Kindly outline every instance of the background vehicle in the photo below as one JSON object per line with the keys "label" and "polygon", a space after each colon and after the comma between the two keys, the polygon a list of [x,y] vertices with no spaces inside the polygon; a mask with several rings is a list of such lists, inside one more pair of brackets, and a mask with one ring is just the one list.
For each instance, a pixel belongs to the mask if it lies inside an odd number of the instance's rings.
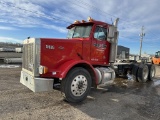
{"label": "background vehicle", "polygon": [[20,46],[19,48],[15,48],[15,52],[20,53],[22,53],[22,48]]}
{"label": "background vehicle", "polygon": [[160,64],[160,51],[159,51],[155,53],[155,57],[152,57],[152,63],[155,64]]}
{"label": "background vehicle", "polygon": [[97,87],[97,85],[104,84],[109,81],[114,80],[116,76],[116,74],[120,75],[133,74],[133,79],[134,79],[140,82],[145,82],[148,80],[152,80],[155,75],[155,67],[152,65],[141,63],[142,64],[134,63],[115,63],[117,52],[118,35],[119,33],[117,29],[118,19],[116,19],[113,25],[108,24],[104,22],[94,20],[89,17],[87,22],[83,20],[81,21],[76,21],[66,28],[69,29],[67,39],[45,38],[32,38],[24,40],[23,51],[23,61],[20,82],[35,92],[46,91],[52,90],[55,84],[60,83],[61,85],[61,90],[64,94],[67,101],[72,102],[79,102],[85,99],[89,92],[91,87]]}

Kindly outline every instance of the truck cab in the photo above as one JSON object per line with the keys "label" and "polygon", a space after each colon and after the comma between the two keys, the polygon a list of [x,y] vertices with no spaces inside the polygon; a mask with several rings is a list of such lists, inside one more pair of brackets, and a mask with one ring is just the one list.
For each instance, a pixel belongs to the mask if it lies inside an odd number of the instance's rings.
{"label": "truck cab", "polygon": [[108,65],[109,63],[109,57],[110,47],[110,43],[107,39],[108,24],[98,21],[83,22],[75,21],[75,23],[67,27],[69,30],[67,37],[68,39],[75,40],[81,40],[82,42],[82,54],[80,55],[82,59],[92,64],[93,65]]}

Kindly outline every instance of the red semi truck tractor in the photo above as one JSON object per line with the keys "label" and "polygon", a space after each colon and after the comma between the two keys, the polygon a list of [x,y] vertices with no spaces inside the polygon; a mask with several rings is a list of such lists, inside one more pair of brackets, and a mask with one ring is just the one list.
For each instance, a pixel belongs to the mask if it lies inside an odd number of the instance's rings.
{"label": "red semi truck tractor", "polygon": [[87,21],[75,21],[74,23],[67,27],[68,31],[67,39],[47,38],[29,38],[23,41],[23,58],[21,75],[20,82],[26,86],[30,89],[35,92],[48,91],[53,90],[53,86],[59,82],[62,93],[63,92],[66,100],[70,102],[79,102],[84,100],[87,96],[92,86],[93,87],[97,88],[97,85],[104,84],[109,81],[114,80],[116,76],[116,74],[120,75],[124,75],[128,73],[132,74],[133,78],[134,79],[140,82],[146,82],[148,79],[151,80],[155,77],[155,68],[153,65],[142,63],[115,63],[117,52],[118,33],[119,33],[117,29],[118,19],[115,20],[114,24],[108,24],[104,22],[97,21],[89,17]]}

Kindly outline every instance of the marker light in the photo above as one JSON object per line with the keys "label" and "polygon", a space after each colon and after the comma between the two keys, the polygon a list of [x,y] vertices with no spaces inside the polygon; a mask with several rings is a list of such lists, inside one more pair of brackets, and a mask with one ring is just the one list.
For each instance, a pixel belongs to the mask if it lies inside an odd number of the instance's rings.
{"label": "marker light", "polygon": [[91,22],[95,20],[90,17],[88,17],[88,21]]}
{"label": "marker light", "polygon": [[39,74],[44,74],[48,72],[48,68],[45,66],[41,66],[40,64],[39,69]]}
{"label": "marker light", "polygon": [[82,23],[85,23],[87,21],[83,20],[82,19]]}
{"label": "marker light", "polygon": [[73,23],[76,24],[80,23],[81,22],[77,20]]}

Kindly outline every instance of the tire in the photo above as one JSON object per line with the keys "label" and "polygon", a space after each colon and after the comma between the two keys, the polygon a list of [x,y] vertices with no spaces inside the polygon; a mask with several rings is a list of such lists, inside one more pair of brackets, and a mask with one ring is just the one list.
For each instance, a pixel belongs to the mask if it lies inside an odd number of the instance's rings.
{"label": "tire", "polygon": [[80,102],[86,99],[86,98],[90,91],[92,82],[91,79],[91,77],[88,71],[85,69],[81,67],[75,67],[77,68],[73,68],[67,75],[66,78],[62,80],[61,87],[61,89],[64,94],[65,100],[67,100],[69,102],[73,102],[75,103]]}
{"label": "tire", "polygon": [[148,67],[149,69],[148,80],[152,81],[154,79],[156,71],[155,66],[156,65],[149,64]]}
{"label": "tire", "polygon": [[137,82],[138,82],[138,76],[137,78],[139,65],[138,64],[134,64],[132,70],[132,79]]}
{"label": "tire", "polygon": [[141,64],[139,67],[137,77],[138,75],[138,81],[141,82],[147,82],[148,78],[149,70],[147,65],[145,64]]}

